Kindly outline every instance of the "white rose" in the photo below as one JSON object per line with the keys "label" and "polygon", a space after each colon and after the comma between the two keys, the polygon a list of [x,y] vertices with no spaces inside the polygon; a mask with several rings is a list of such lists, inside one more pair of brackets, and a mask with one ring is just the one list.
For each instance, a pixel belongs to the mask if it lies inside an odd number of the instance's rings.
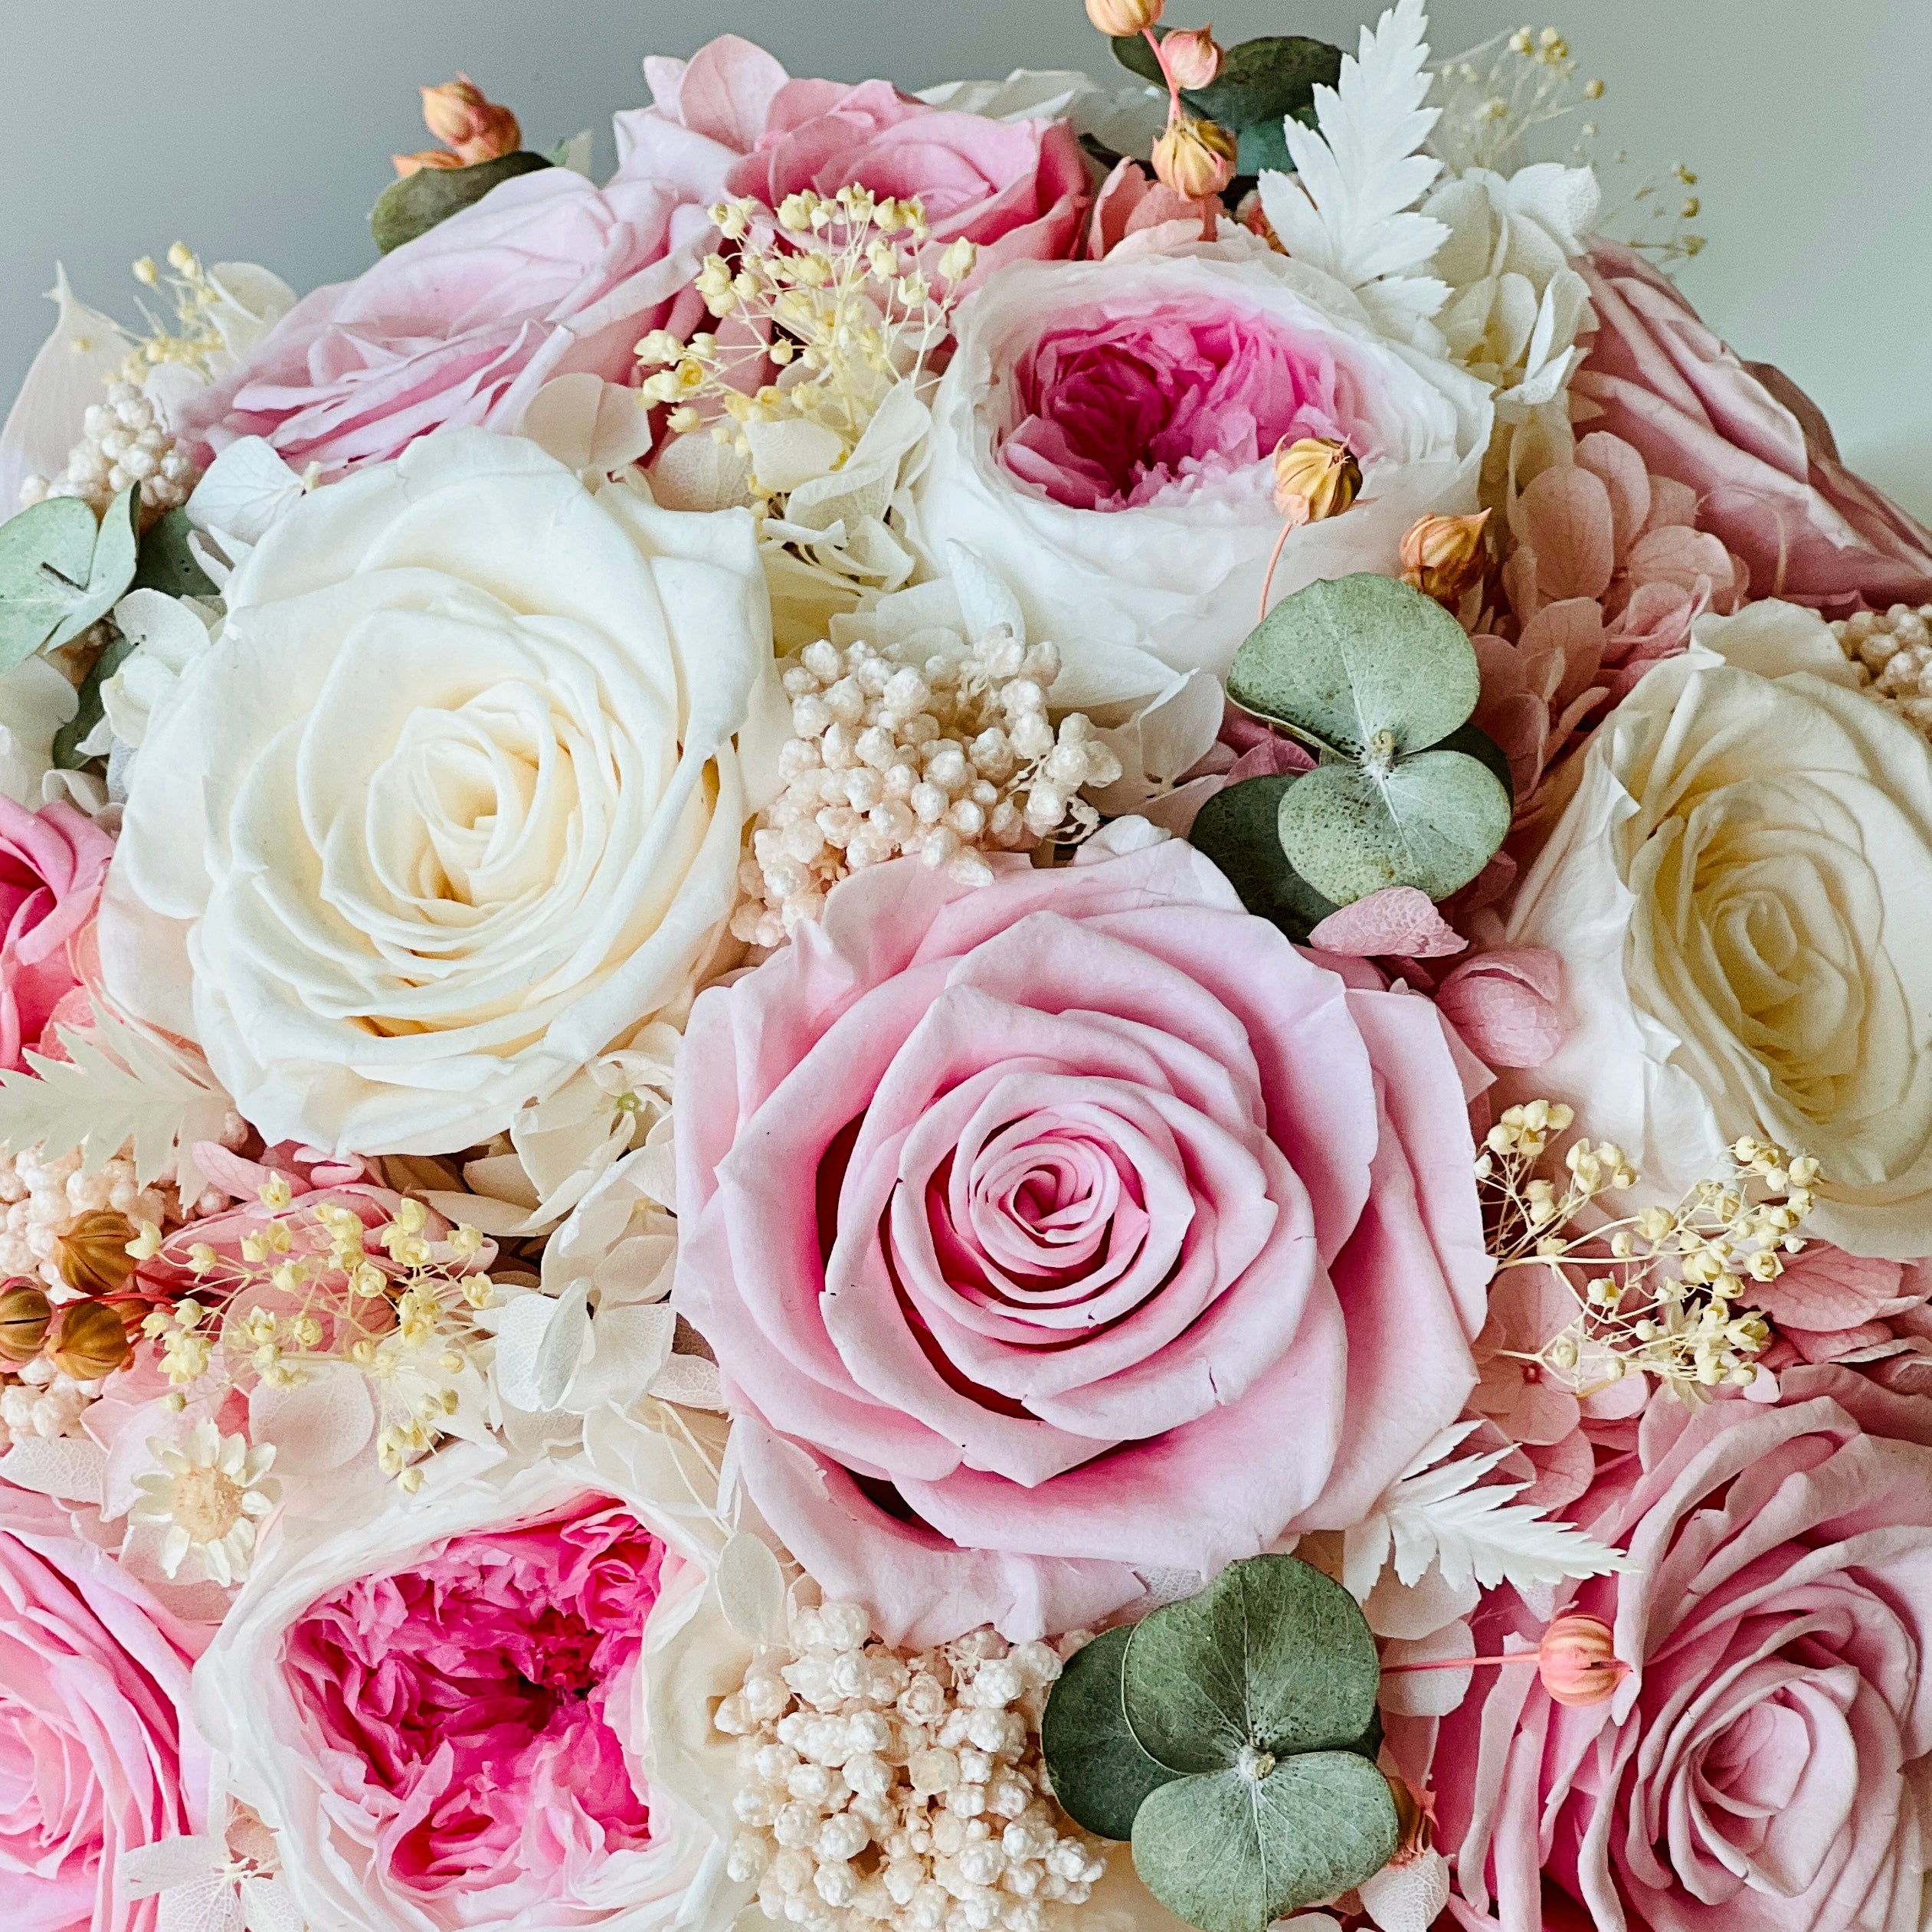
{"label": "white rose", "polygon": [[240,1108],[267,1137],[351,1152],[435,1153],[484,1141],[647,1017],[687,999],[693,971],[732,909],[745,804],[733,738],[771,644],[751,516],[666,512],[617,484],[591,491],[529,442],[467,430],[424,438],[400,458],[293,501],[230,578],[222,635],[161,696],[129,771],[128,810],[100,920],[107,983],[128,1010],[198,1042]]}
{"label": "white rose", "polygon": [[[279,1520],[260,1545],[249,1576],[196,1668],[192,1695],[198,1729],[221,1760],[228,1790],[274,1830],[283,1885],[309,1932],[550,1932],[565,1924],[586,1932],[721,1932],[745,1905],[750,1888],[728,1880],[723,1867],[734,1776],[731,1747],[710,1727],[711,1700],[741,1681],[752,1652],[724,1616],[715,1580],[728,1531],[714,1505],[723,1423],[693,1416],[666,1432],[611,1411],[587,1423],[582,1449],[552,1460],[468,1444],[432,1458],[419,1493],[351,1478],[324,1508]],[[437,1563],[447,1545],[598,1508],[601,1498],[617,1505],[665,1546],[657,1593],[645,1614],[638,1662],[601,1682],[598,1719],[621,1743],[625,1771],[649,1812],[648,1841],[607,1846],[529,1763],[546,1748],[535,1715],[504,1705],[496,1732],[486,1737],[477,1720],[454,1724],[469,1763],[480,1755],[504,1799],[526,1809],[527,1864],[499,1847],[426,1883],[390,1786],[423,1762],[419,1800],[491,1809],[489,1785],[437,1792],[427,1728],[413,1704],[385,1705],[385,1696],[444,1678],[450,1714],[460,1720],[466,1662],[405,1642],[395,1683],[348,1673],[326,1718],[290,1659],[313,1610],[360,1580],[391,1577]],[[372,1732],[408,1726],[385,1763],[326,1739],[359,1714]],[[565,1577],[557,1600],[560,1628],[594,1604],[572,1593],[597,1587]],[[560,1718],[582,1686],[557,1690]],[[454,1632],[464,1628],[460,1605],[444,1604]],[[398,1622],[408,1623],[400,1598],[388,1597]]]}
{"label": "white rose", "polygon": [[[1283,522],[1273,503],[1272,430],[1298,400],[1282,367],[1334,372],[1308,400],[1342,422],[1365,473],[1360,500],[1343,516],[1305,526],[1289,538],[1275,571],[1272,598],[1354,571],[1397,574],[1401,537],[1425,513],[1471,510],[1492,418],[1488,387],[1463,370],[1382,336],[1353,294],[1331,278],[1236,232],[1217,243],[1095,263],[1015,263],[994,272],[962,311],[957,352],[934,401],[930,462],[914,490],[914,539],[933,573],[945,571],[949,544],[963,544],[994,561],[1020,595],[1031,632],[1062,644],[1135,645],[1179,670],[1225,670],[1257,619],[1262,584]],[[1007,447],[1027,418],[1046,423],[1040,396],[1056,386],[1038,351],[1045,339],[1059,371],[1084,355],[1088,401],[1074,430],[1120,470],[1168,457],[1128,507],[1076,507],[1014,472]],[[1193,410],[1202,368],[1222,354],[1214,331],[1239,338],[1207,411]],[[1118,375],[1148,404],[1144,411],[1125,407]]]}
{"label": "white rose", "polygon": [[1718,1166],[1727,1143],[1747,1134],[1817,1158],[1828,1181],[1808,1229],[1856,1253],[1906,1259],[1932,1253],[1932,749],[1891,710],[1856,689],[1856,675],[1816,614],[1776,602],[1698,624],[1691,651],[1653,670],[1603,725],[1589,750],[1577,794],[1525,882],[1510,919],[1508,944],[1552,948],[1564,958],[1569,1039],[1524,1087],[1571,1103],[1585,1131],[1621,1144],[1639,1168],[1649,1197],[1673,1200]]}

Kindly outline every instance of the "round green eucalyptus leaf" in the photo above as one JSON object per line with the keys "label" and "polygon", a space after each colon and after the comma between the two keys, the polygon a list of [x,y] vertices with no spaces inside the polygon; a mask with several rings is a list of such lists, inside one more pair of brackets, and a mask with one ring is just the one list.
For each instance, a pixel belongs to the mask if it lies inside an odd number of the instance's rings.
{"label": "round green eucalyptus leaf", "polygon": [[1170,1911],[1204,1932],[1261,1932],[1289,1912],[1331,1898],[1380,1871],[1397,1848],[1400,1831],[1388,1782],[1368,1760],[1348,1752],[1318,1752],[1286,1758],[1258,1780],[1235,1770],[1183,1779],[1151,1794],[1135,1819],[1131,1842],[1135,1868],[1143,1884]]}
{"label": "round green eucalyptus leaf", "polygon": [[1178,1772],[1207,1773],[1233,1767],[1251,1746],[1283,1759],[1293,1754],[1346,1747],[1360,1738],[1374,1718],[1380,1672],[1374,1640],[1356,1602],[1341,1585],[1296,1557],[1267,1554],[1232,1564],[1197,1596],[1155,1610],[1133,1628],[1123,1665],[1123,1705],[1131,1731],[1149,1757]]}
{"label": "round green eucalyptus leaf", "polygon": [[170,596],[212,598],[218,590],[195,557],[190,544],[194,527],[185,510],[176,508],[160,517],[141,540],[133,588],[155,589]]}
{"label": "round green eucalyptus leaf", "polygon": [[501,182],[552,165],[545,156],[529,151],[518,151],[491,160],[452,169],[421,169],[391,183],[379,197],[369,217],[373,239],[384,254],[426,233],[447,218],[479,200]]}
{"label": "round green eucalyptus leaf", "polygon": [[1275,923],[1290,938],[1300,941],[1336,908],[1297,875],[1282,850],[1277,825],[1281,798],[1297,779],[1292,774],[1245,780],[1215,794],[1200,808],[1188,836],[1190,842],[1226,874],[1249,912]]}
{"label": "round green eucalyptus leaf", "polygon": [[1433,751],[1397,761],[1382,776],[1357,765],[1330,764],[1306,776],[1282,801],[1277,821],[1279,840],[1291,864],[1320,892],[1344,906],[1390,886],[1413,886],[1440,902],[1479,874],[1508,832],[1512,810],[1510,792],[1484,764],[1461,752]]}
{"label": "round green eucalyptus leaf", "polygon": [[1178,1775],[1146,1756],[1126,1723],[1122,1698],[1122,1665],[1132,1626],[1123,1626],[1103,1634],[1070,1657],[1050,1696],[1041,1722],[1041,1745],[1058,1803],[1078,1824],[1104,1838],[1125,1842],[1131,1836],[1135,1817],[1148,1795]]}
{"label": "round green eucalyptus leaf", "polygon": [[1242,708],[1283,723],[1302,735],[1358,758],[1384,732],[1397,756],[1419,752],[1439,742],[1469,718],[1480,694],[1479,671],[1472,647],[1459,623],[1437,603],[1404,583],[1371,573],[1311,583],[1275,606],[1238,650],[1227,681],[1230,695]]}
{"label": "round green eucalyptus leaf", "polygon": [[0,525],[0,670],[11,668],[42,647],[87,594],[99,531],[96,517],[84,500],[59,496],[31,506]]}

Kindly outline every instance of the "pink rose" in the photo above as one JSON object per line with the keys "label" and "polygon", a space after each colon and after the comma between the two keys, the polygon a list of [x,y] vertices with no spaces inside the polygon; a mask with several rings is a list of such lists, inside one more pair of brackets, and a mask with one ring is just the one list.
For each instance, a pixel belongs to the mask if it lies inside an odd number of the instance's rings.
{"label": "pink rose", "polygon": [[788,195],[810,189],[825,195],[855,184],[881,196],[921,201],[937,248],[961,237],[979,244],[981,275],[1007,260],[1057,259],[1072,254],[1079,241],[1089,185],[1077,139],[1069,124],[1040,120],[1000,121],[968,113],[942,110],[900,94],[889,82],[792,80],[773,56],[740,38],[727,34],[712,41],[687,62],[653,57],[644,63],[655,103],[617,116],[621,181],[686,167],[694,153],[725,168],[728,192],[753,198],[774,210]]}
{"label": "pink rose", "polygon": [[80,984],[70,948],[91,919],[113,850],[113,841],[72,804],[60,800],[34,813],[0,795],[0,1070],[18,1070],[25,1050],[37,1047],[57,1008]]}
{"label": "pink rose", "polygon": [[1209,1573],[1298,1528],[1352,1522],[1468,1394],[1487,1275],[1464,1091],[1440,1020],[1419,997],[1354,989],[1246,913],[1218,870],[1178,841],[1053,872],[1010,859],[977,891],[909,862],[860,873],[831,895],[823,925],[694,1009],[677,1076],[681,1248],[673,1299],[715,1349],[752,1496],[828,1594],[867,1601],[893,1641],[935,1642],[991,1618],[1015,1639],[1069,1627],[1139,1600],[1151,1572]]}
{"label": "pink rose", "polygon": [[[1525,1932],[1564,1921],[1567,1894],[1598,1927],[1681,1932],[1917,1932],[1925,1853],[1920,1812],[1932,1733],[1932,1404],[1886,1392],[1841,1369],[1794,1370],[1780,1406],[1721,1400],[1695,1412],[1660,1396],[1645,1411],[1636,1453],[1609,1465],[1573,1514],[1596,1534],[1628,1550],[1632,1570],[1586,1583],[1558,1605],[1612,1623],[1617,1657],[1635,1668],[1608,1704],[1557,1707],[1527,1667],[1498,1671],[1443,1724],[1433,1763],[1442,1845],[1457,1858],[1459,1921]],[[1475,1621],[1478,1652],[1534,1644],[1541,1625],[1500,1594]]]}
{"label": "pink rose", "polygon": [[326,475],[396,457],[414,438],[437,428],[473,425],[513,432],[535,393],[552,377],[585,371],[615,383],[635,380],[635,344],[654,327],[695,327],[702,308],[691,287],[710,230],[706,209],[722,188],[722,178],[699,173],[614,180],[602,192],[570,170],[555,167],[514,178],[378,262],[354,281],[315,290],[287,316],[243,365],[185,406],[184,429],[215,453],[241,437],[264,436],[294,469],[317,463]]}
{"label": "pink rose", "polygon": [[129,1903],[120,1891],[120,1863],[129,1852],[196,1830],[205,1768],[199,1743],[185,1715],[195,1639],[103,1551],[77,1538],[67,1509],[49,1499],[0,1482],[0,1889],[14,1932],[152,1932],[158,1911],[153,1899]]}
{"label": "pink rose", "polygon": [[1600,326],[1573,388],[1602,412],[1592,422],[1635,446],[1650,471],[1691,486],[1698,497],[1698,523],[1747,562],[1753,599],[1778,598],[1841,615],[1853,609],[1932,599],[1932,534],[1842,464],[1828,425],[1814,404],[1774,367],[1742,362],[1706,327],[1677,290],[1630,250],[1599,239],[1581,267]]}

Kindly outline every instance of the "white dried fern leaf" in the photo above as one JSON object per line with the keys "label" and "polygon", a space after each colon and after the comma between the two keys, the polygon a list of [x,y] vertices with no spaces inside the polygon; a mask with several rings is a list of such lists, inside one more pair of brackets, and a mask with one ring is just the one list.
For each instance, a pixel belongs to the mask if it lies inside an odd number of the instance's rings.
{"label": "white dried fern leaf", "polygon": [[1415,210],[1440,172],[1440,162],[1420,151],[1440,113],[1424,105],[1431,84],[1423,0],[1399,0],[1372,30],[1364,28],[1357,56],[1344,58],[1337,89],[1315,88],[1318,134],[1289,117],[1284,131],[1297,174],[1265,172],[1259,184],[1263,211],[1287,252],[1344,282],[1387,332],[1406,340],[1447,300],[1447,284],[1422,273],[1449,233],[1445,224]]}
{"label": "white dried fern leaf", "polygon": [[63,1062],[30,1052],[25,1056],[28,1070],[0,1075],[0,1143],[15,1153],[39,1146],[51,1158],[80,1151],[84,1171],[94,1172],[129,1144],[140,1184],[173,1175],[187,1194],[199,1193],[202,1180],[191,1151],[197,1141],[219,1141],[232,1103],[201,1062],[96,1003],[91,1030],[59,1029],[59,1039],[70,1059]]}
{"label": "white dried fern leaf", "polygon": [[1435,1564],[1450,1587],[1494,1588],[1506,1582],[1521,1590],[1627,1569],[1629,1559],[1568,1523],[1547,1520],[1540,1508],[1511,1501],[1526,1485],[1515,1482],[1478,1486],[1511,1450],[1444,1460],[1477,1425],[1466,1423],[1440,1433],[1383,1496],[1370,1516],[1344,1539],[1344,1582],[1358,1599],[1364,1599],[1385,1567],[1391,1562],[1399,1582],[1413,1586]]}

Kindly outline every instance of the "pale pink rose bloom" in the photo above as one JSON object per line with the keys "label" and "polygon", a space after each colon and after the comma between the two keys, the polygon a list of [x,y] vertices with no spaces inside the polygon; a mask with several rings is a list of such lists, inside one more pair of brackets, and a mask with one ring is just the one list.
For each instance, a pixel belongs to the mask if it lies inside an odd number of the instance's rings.
{"label": "pale pink rose bloom", "polygon": [[205,1755],[187,1714],[189,1672],[201,1639],[165,1611],[104,1551],[77,1537],[68,1510],[50,1499],[0,1482],[0,1894],[13,1932],[153,1932],[159,1909],[154,1898],[129,1902],[119,1890],[122,1861],[133,1851],[198,1830],[207,1772]]}
{"label": "pale pink rose bloom", "polygon": [[[1917,1932],[1927,1855],[1919,1801],[1932,1734],[1932,1403],[1888,1393],[1840,1368],[1793,1370],[1779,1406],[1721,1399],[1697,1411],[1660,1397],[1645,1411],[1636,1452],[1611,1464],[1570,1514],[1632,1558],[1629,1572],[1584,1582],[1554,1607],[1599,1616],[1613,1626],[1616,1656],[1634,1668],[1607,1704],[1566,1708],[1554,1704],[1531,1667],[1491,1669],[1441,1727],[1432,1771],[1442,1847],[1456,1861],[1458,1923],[1526,1932],[1571,1922],[1672,1932]],[[1473,1619],[1479,1653],[1534,1646],[1543,1623],[1504,1591]]]}
{"label": "pale pink rose bloom", "polygon": [[1078,247],[1088,195],[1087,176],[1076,138],[1068,123],[1037,120],[999,121],[975,114],[938,109],[901,94],[888,82],[791,79],[774,57],[748,41],[727,34],[703,47],[689,62],[653,57],[644,63],[654,105],[616,116],[621,180],[679,172],[695,165],[722,167],[726,190],[775,209],[790,195],[810,190],[829,196],[846,185],[860,185],[881,198],[919,200],[932,231],[930,256],[958,238],[980,246],[979,276],[1006,261],[1066,257]]}
{"label": "pale pink rose bloom", "polygon": [[1580,268],[1600,325],[1572,392],[1601,412],[1590,420],[1634,446],[1651,472],[1690,486],[1698,502],[1698,522],[1747,562],[1752,599],[1780,598],[1841,615],[1853,609],[1932,599],[1932,533],[1842,464],[1826,421],[1812,401],[1775,367],[1742,362],[1704,324],[1676,288],[1631,250],[1598,239]]}
{"label": "pale pink rose bloom", "polygon": [[23,1050],[38,1046],[51,1019],[84,1020],[69,998],[81,984],[72,945],[92,918],[113,850],[113,841],[70,803],[57,801],[34,813],[0,795],[0,1071],[20,1069]]}
{"label": "pale pink rose bloom", "polygon": [[554,377],[580,372],[634,385],[639,339],[661,326],[688,332],[704,313],[692,287],[711,230],[706,210],[723,184],[701,168],[674,176],[617,178],[601,191],[569,169],[552,168],[516,178],[379,260],[355,280],[317,290],[295,306],[241,367],[184,406],[182,427],[206,456],[245,436],[263,436],[295,470],[317,463],[326,476],[396,457],[417,437],[437,429],[470,426],[514,432],[538,390]]}
{"label": "pale pink rose bloom", "polygon": [[359,1579],[307,1608],[282,1639],[282,1670],[332,1786],[323,1806],[339,1831],[368,1847],[384,1887],[418,1908],[425,1924],[497,1926],[602,1922],[614,1875],[599,1868],[641,1852],[652,1840],[650,1806],[632,1774],[643,1636],[667,1557],[666,1544],[608,1498],[587,1495],[577,1506],[545,1520],[450,1537],[415,1554],[401,1567]]}
{"label": "pale pink rose bloom", "polygon": [[1487,1279],[1464,1087],[1442,1022],[1420,997],[1355,988],[1243,910],[1220,873],[1183,842],[1055,871],[1004,859],[994,882],[973,890],[912,861],[856,874],[787,949],[694,1007],[677,1076],[680,1252],[673,1299],[716,1351],[750,1494],[827,1593],[869,1602],[883,1632],[924,1644],[991,1619],[1016,1639],[1073,1626],[1140,1600],[1148,1572],[1211,1573],[1295,1528],[1341,1528],[1356,1520],[1467,1396]]}

